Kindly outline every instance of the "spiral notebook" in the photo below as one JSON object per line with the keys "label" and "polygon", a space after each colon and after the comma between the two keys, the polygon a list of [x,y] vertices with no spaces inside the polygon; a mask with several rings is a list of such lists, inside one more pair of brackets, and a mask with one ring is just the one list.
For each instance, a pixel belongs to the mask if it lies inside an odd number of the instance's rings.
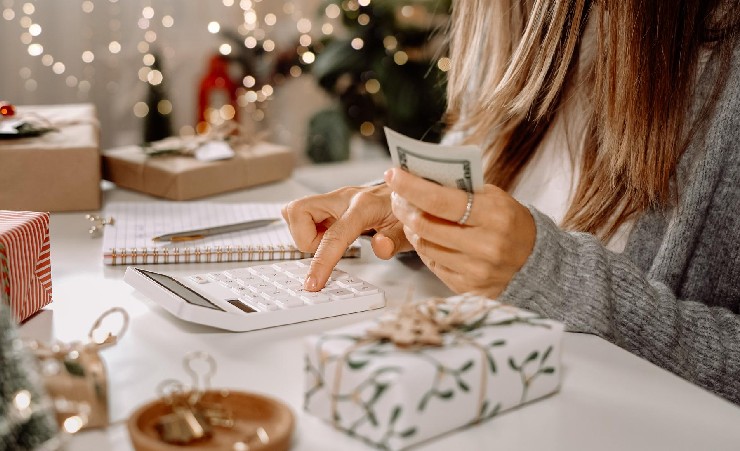
{"label": "spiral notebook", "polygon": [[[147,202],[112,202],[106,207],[105,214],[113,219],[112,224],[105,226],[103,237],[103,262],[108,265],[227,262],[237,262],[261,260],[282,260],[307,258],[313,254],[302,252],[296,248],[287,225],[284,221],[256,229],[214,235],[195,241],[176,243],[151,241],[153,237],[168,233],[211,227],[265,218],[281,218],[282,203]],[[345,257],[358,257],[360,253],[359,243],[355,242],[346,250]]]}

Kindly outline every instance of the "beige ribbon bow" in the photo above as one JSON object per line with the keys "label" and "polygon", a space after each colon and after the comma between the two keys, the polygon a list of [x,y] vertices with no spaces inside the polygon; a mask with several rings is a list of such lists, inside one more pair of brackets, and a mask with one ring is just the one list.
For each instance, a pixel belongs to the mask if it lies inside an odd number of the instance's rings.
{"label": "beige ribbon bow", "polygon": [[[420,302],[404,304],[393,318],[382,320],[378,326],[367,331],[367,337],[374,339],[387,339],[400,348],[407,348],[417,346],[443,346],[443,334],[473,321],[488,313],[496,305],[490,303],[484,298],[477,298],[474,303],[468,303],[464,300],[450,305],[444,298],[433,298]],[[450,307],[449,311],[444,307]]]}
{"label": "beige ribbon bow", "polygon": [[235,121],[227,121],[221,124],[211,126],[206,133],[193,135],[172,136],[161,140],[149,143],[143,148],[146,154],[150,156],[157,156],[174,153],[180,155],[192,156],[199,147],[208,142],[215,141],[228,141],[231,147],[235,149],[242,146],[250,146],[262,140],[268,133],[264,131],[256,134],[249,134],[244,127]]}

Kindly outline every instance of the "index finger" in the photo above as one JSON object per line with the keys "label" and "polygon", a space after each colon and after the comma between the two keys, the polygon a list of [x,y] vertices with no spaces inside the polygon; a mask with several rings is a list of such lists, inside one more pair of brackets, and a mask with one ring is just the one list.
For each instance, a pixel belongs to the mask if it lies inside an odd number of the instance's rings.
{"label": "index finger", "polygon": [[332,271],[344,254],[346,250],[362,232],[367,228],[358,215],[353,214],[353,208],[349,208],[344,214],[325,231],[312,260],[304,285],[305,289],[309,291],[318,291],[324,287]]}
{"label": "index finger", "polygon": [[347,201],[343,195],[334,193],[308,196],[288,203],[283,207],[282,214],[288,224],[290,232],[299,250],[303,252],[315,252],[321,240],[321,236],[324,232],[324,226],[340,216],[345,209]]}
{"label": "index finger", "polygon": [[385,180],[392,190],[419,209],[436,217],[456,223],[465,213],[468,196],[466,191],[447,187],[411,174],[399,168],[392,168],[385,172]]}

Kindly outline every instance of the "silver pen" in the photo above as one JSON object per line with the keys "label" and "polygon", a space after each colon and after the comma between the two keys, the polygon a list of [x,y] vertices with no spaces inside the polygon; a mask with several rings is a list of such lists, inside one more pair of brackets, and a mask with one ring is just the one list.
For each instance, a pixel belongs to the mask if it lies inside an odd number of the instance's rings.
{"label": "silver pen", "polygon": [[158,242],[164,241],[175,242],[191,241],[200,239],[213,235],[252,229],[266,226],[281,220],[277,218],[268,218],[266,219],[251,220],[244,222],[185,231],[171,233],[153,237],[152,240]]}

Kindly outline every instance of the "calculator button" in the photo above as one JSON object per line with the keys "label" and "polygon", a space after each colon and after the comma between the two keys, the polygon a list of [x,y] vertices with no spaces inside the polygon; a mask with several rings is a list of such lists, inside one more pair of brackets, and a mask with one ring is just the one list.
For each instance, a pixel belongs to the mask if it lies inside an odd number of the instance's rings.
{"label": "calculator button", "polygon": [[349,275],[345,272],[337,269],[333,269],[331,274],[330,275],[329,280],[338,280],[344,277],[346,277]]}
{"label": "calculator button", "polygon": [[220,285],[230,289],[231,289],[236,287],[240,285],[235,280],[229,279],[230,280],[220,281],[219,283]]}
{"label": "calculator button", "polygon": [[272,282],[275,279],[279,277],[284,277],[284,274],[274,271],[267,273],[267,272],[259,274],[259,277],[268,282]]}
{"label": "calculator button", "polygon": [[191,275],[193,276],[189,276],[189,279],[194,282],[198,284],[202,284],[209,283],[210,279],[205,275]]}
{"label": "calculator button", "polygon": [[323,290],[321,292],[331,297],[332,299],[337,300],[346,299],[354,297],[354,293],[348,289],[342,288],[337,289]]}
{"label": "calculator button", "polygon": [[347,288],[360,286],[364,284],[364,281],[361,280],[350,276],[348,276],[340,279],[335,282],[341,287]]}
{"label": "calculator button", "polygon": [[303,292],[300,297],[306,302],[310,304],[319,304],[329,302],[333,300],[330,296],[319,292]]}
{"label": "calculator button", "polygon": [[288,268],[297,266],[295,262],[293,261],[289,261],[287,262],[280,262],[272,264],[271,267],[276,270],[280,272],[283,272]]}
{"label": "calculator button", "polygon": [[263,299],[259,299],[255,297],[251,294],[240,294],[239,296],[239,300],[246,303],[253,305],[255,305]]}
{"label": "calculator button", "polygon": [[275,300],[290,297],[291,295],[282,290],[281,290],[273,286],[270,288],[268,288],[262,291],[259,295],[268,300]]}
{"label": "calculator button", "polygon": [[232,288],[231,287],[231,291],[239,296],[246,296],[251,295],[252,292],[249,288],[241,286],[237,286]]}
{"label": "calculator button", "polygon": [[287,268],[285,272],[290,276],[296,278],[298,278],[305,277],[309,270],[309,268],[307,267],[294,267],[290,268]]}
{"label": "calculator button", "polygon": [[265,290],[274,289],[275,287],[271,284],[268,283],[264,281],[262,281],[257,283],[249,285],[248,288],[254,293],[258,295],[259,295]]}
{"label": "calculator button", "polygon": [[285,309],[291,308],[295,308],[305,306],[305,303],[300,298],[293,296],[288,297],[276,300],[275,303],[279,306]]}
{"label": "calculator button", "polygon": [[359,295],[367,295],[376,293],[380,292],[378,288],[367,283],[363,283],[358,286],[354,286],[350,287],[350,291],[351,290]]}
{"label": "calculator button", "polygon": [[271,266],[273,265],[259,265],[261,266],[256,266],[250,267],[248,268],[251,273],[255,275],[260,276],[264,274],[275,274],[276,270]]}
{"label": "calculator button", "polygon": [[260,311],[273,311],[278,310],[281,308],[279,306],[274,303],[274,302],[263,299],[262,299],[257,302],[257,306],[259,307]]}
{"label": "calculator button", "polygon": [[324,290],[332,290],[337,289],[344,288],[343,286],[334,281],[330,280],[325,284]]}
{"label": "calculator button", "polygon": [[252,273],[247,270],[249,269],[245,268],[237,268],[239,269],[234,269],[228,270],[223,272],[224,275],[233,279],[240,279],[245,278],[252,277]]}
{"label": "calculator button", "polygon": [[284,274],[277,274],[277,275],[269,280],[271,283],[276,284],[282,282],[292,281],[296,280]]}
{"label": "calculator button", "polygon": [[294,279],[285,279],[287,280],[273,281],[275,286],[281,289],[292,291],[298,289],[302,289],[304,284]]}
{"label": "calculator button", "polygon": [[210,280],[215,281],[225,281],[229,280],[229,277],[221,273],[209,273],[207,276]]}
{"label": "calculator button", "polygon": [[235,279],[238,284],[244,286],[248,286],[253,285],[259,283],[263,283],[264,281],[260,278],[256,276],[249,276],[251,277],[247,277],[236,279]]}

